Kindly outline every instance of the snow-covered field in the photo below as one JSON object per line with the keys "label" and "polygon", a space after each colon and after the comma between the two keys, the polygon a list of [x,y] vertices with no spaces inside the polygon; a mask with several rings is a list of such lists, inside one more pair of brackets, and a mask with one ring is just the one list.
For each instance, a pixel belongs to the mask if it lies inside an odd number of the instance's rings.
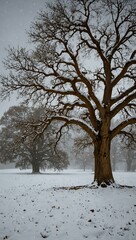
{"label": "snow-covered field", "polygon": [[[86,239],[93,240],[99,239],[104,240],[136,240],[136,187],[132,188],[116,189],[118,188],[108,188],[71,190],[57,189],[55,188],[59,187],[90,184],[93,179],[93,175],[90,171],[84,172],[77,170],[68,170],[60,173],[48,172],[46,174],[34,175],[30,174],[30,171],[20,171],[16,169],[14,170],[0,170],[0,240],[8,239],[11,240],[41,240],[45,238],[49,240],[82,240]],[[136,173],[115,173],[114,176],[116,181],[121,184],[136,186]]]}

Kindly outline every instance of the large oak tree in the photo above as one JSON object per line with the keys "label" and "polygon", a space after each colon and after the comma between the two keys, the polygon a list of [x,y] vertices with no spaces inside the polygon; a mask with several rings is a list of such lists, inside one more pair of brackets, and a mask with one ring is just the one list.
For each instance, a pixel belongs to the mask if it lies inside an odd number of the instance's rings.
{"label": "large oak tree", "polygon": [[[35,102],[42,101],[50,110],[45,117],[38,125],[39,132],[42,132],[52,122],[57,120],[61,122],[60,135],[63,128],[71,124],[80,126],[91,138],[94,146],[95,170],[94,180],[99,185],[104,184],[112,184],[114,180],[112,173],[110,155],[110,148],[112,139],[119,134],[127,134],[127,126],[132,125],[136,123],[135,113],[136,81],[135,65],[136,61],[135,57],[136,53],[135,46],[136,28],[135,3],[122,0],[76,0],[64,1],[58,0],[47,5],[45,10],[41,11],[31,27],[29,33],[30,40],[33,43],[31,52],[23,48],[14,49],[14,48],[9,49],[9,55],[5,64],[6,68],[11,70],[8,76],[1,77],[2,89],[3,97],[16,90],[21,96],[25,96],[28,100],[33,99]],[[112,122],[114,118],[119,119],[118,116],[121,116],[116,126],[112,127]]]}

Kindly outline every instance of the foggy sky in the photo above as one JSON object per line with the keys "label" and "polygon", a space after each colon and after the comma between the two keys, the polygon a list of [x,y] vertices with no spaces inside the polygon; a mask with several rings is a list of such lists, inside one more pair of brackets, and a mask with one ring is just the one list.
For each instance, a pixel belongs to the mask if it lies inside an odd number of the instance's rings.
{"label": "foggy sky", "polygon": [[[28,43],[28,39],[26,33],[27,30],[29,30],[31,23],[37,15],[38,11],[44,8],[45,4],[48,0],[0,0],[0,74],[6,73],[2,63],[3,59],[6,58],[7,53],[5,49],[9,47],[7,46],[12,46],[16,47],[20,46],[25,47]],[[11,101],[7,100],[3,102],[0,101],[0,118],[4,112],[8,110],[9,107],[16,104],[16,98],[12,96],[10,100]]]}

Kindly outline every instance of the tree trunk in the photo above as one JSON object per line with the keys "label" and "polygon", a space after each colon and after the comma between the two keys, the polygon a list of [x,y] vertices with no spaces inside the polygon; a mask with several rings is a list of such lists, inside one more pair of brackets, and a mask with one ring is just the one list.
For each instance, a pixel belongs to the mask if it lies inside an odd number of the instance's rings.
{"label": "tree trunk", "polygon": [[40,169],[39,165],[35,160],[32,164],[32,172],[33,174],[40,173]]}
{"label": "tree trunk", "polygon": [[31,161],[32,165],[32,173],[35,174],[41,173],[40,172],[40,167],[37,154],[37,147],[36,143],[34,144],[33,142],[33,149],[31,154],[32,156],[32,163]]}
{"label": "tree trunk", "polygon": [[114,179],[112,173],[111,163],[110,154],[110,150],[111,144],[110,135],[108,132],[107,134],[103,134],[98,136],[97,140],[94,144],[94,150],[95,164],[95,168],[94,183],[95,181],[98,185],[99,186],[105,187],[108,185],[112,185],[110,184],[114,183]]}

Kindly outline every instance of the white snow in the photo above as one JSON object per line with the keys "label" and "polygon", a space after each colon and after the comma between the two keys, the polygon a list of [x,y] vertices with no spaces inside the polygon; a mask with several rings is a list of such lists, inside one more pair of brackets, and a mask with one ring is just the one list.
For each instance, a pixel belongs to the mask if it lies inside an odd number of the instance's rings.
{"label": "white snow", "polygon": [[120,189],[109,187],[110,188],[88,189],[87,188],[76,190],[53,189],[59,187],[81,185],[90,184],[93,179],[93,175],[90,171],[84,172],[80,170],[69,170],[61,172],[54,172],[50,171],[39,175],[34,175],[30,174],[30,171],[20,171],[16,169],[14,170],[0,170],[0,240],[8,239],[11,240],[41,240],[45,238],[49,240],[82,240],[86,239],[93,240],[99,239],[104,240],[136,240],[136,173],[122,173],[118,172],[113,174],[117,182],[117,183],[135,186],[134,188],[126,188]]}

